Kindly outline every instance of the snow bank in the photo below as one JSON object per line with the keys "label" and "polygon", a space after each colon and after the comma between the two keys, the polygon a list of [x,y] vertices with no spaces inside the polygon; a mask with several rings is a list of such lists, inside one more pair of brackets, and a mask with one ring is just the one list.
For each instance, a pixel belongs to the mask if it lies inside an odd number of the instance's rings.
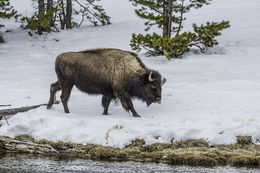
{"label": "snow bank", "polygon": [[[145,64],[149,67],[158,70],[168,79],[163,88],[163,103],[159,105],[154,104],[149,107],[137,100],[134,101],[136,111],[143,117],[135,118],[123,110],[120,104],[111,104],[109,111],[110,115],[106,116],[102,115],[101,96],[89,96],[74,88],[69,102],[70,114],[64,114],[62,105],[55,105],[53,109],[47,110],[43,107],[25,113],[21,113],[9,118],[10,127],[3,121],[1,121],[0,135],[15,136],[28,133],[38,140],[43,138],[55,141],[61,140],[82,143],[92,143],[123,148],[133,140],[138,139],[144,139],[147,144],[158,142],[167,142],[190,139],[206,139],[211,145],[236,143],[236,136],[241,135],[252,136],[255,143],[260,143],[260,94],[259,90],[260,86],[260,25],[259,16],[260,4],[259,0],[244,1],[240,0],[215,0],[211,5],[195,12],[190,13],[185,24],[188,29],[193,22],[202,23],[208,20],[218,21],[223,19],[231,21],[231,28],[225,31],[219,39],[219,46],[206,55],[188,55],[184,59],[168,61],[163,57],[144,57],[142,53],[140,55]],[[13,33],[4,33],[7,43],[0,45],[0,104],[10,104],[14,107],[44,103],[48,102],[49,92],[49,85],[56,80],[54,68],[54,62],[57,55],[62,52],[83,50],[93,48],[109,47],[130,50],[129,41],[133,32],[139,33],[143,32],[143,21],[137,18],[130,3],[126,0],[103,0],[103,4],[111,18],[113,25],[96,27],[86,25],[80,28],[69,31],[64,31],[37,38],[29,37],[25,31],[18,30],[18,24],[10,23],[5,26],[14,29]],[[29,9],[27,0],[24,4],[19,1],[12,1],[21,13],[25,13]],[[56,93],[58,99],[60,93]]]}

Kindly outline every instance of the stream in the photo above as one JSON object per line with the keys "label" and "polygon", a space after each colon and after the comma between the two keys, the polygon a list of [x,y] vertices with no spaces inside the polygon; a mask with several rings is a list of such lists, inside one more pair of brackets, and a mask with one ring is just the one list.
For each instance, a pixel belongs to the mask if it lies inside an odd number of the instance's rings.
{"label": "stream", "polygon": [[260,173],[260,169],[252,168],[239,168],[227,166],[214,167],[210,168],[201,167],[181,166],[173,166],[165,164],[159,163],[150,163],[128,162],[109,162],[97,161],[78,159],[68,159],[56,157],[40,157],[24,155],[9,155],[11,156],[4,155],[0,155],[0,172],[2,173],[6,172],[15,173],[19,172],[20,173],[34,172],[41,173],[49,172],[62,173],[73,172],[80,173],[78,172],[95,173],[137,173],[135,172],[145,173],[149,172],[154,173],[160,172],[167,173],[226,173]]}

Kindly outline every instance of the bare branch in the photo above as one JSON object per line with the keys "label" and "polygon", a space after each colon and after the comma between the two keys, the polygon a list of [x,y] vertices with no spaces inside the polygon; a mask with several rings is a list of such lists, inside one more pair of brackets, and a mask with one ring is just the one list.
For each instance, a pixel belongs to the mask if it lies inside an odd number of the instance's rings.
{"label": "bare branch", "polygon": [[[75,0],[76,4],[77,2],[78,4],[79,5],[86,11],[92,15],[95,16],[95,17],[98,21],[102,23],[102,20],[100,16],[96,15],[97,14],[92,12],[88,9],[82,4],[77,0]],[[94,4],[89,2],[91,5],[96,6]]]}
{"label": "bare branch", "polygon": [[11,104],[6,104],[8,105],[0,105],[0,107],[4,107],[11,106]]}
{"label": "bare branch", "polygon": [[37,108],[41,106],[45,106],[48,104],[41,104],[37,105],[31,106],[16,108],[6,109],[0,110],[0,118],[4,117],[2,116],[10,115],[14,115],[21,112],[25,112],[30,110],[33,109]]}

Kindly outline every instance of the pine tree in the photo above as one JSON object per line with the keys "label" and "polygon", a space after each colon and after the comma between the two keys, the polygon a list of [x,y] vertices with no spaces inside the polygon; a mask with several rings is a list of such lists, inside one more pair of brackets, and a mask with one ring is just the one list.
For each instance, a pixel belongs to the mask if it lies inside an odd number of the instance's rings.
{"label": "pine tree", "polygon": [[[17,12],[18,11],[14,10],[13,6],[11,6],[9,0],[1,0],[0,3],[0,18],[5,18],[9,19],[14,16],[15,16]],[[3,43],[4,41],[3,37],[0,34],[0,43]],[[0,24],[0,28],[3,27],[5,26],[2,24]]]}
{"label": "pine tree", "polygon": [[[40,35],[44,32],[59,31],[58,23],[60,25],[60,29],[71,29],[76,26],[80,26],[86,18],[87,19],[96,26],[99,22],[103,25],[110,24],[110,17],[106,15],[104,9],[100,6],[95,4],[95,2],[100,0],[37,0],[38,2],[37,12],[31,17],[23,17],[22,19],[23,23],[22,28],[29,29],[29,35],[36,33]],[[82,20],[79,24],[73,21],[73,15],[82,15]],[[77,9],[73,5],[78,4]]]}
{"label": "pine tree", "polygon": [[140,51],[142,48],[147,50],[149,55],[160,55],[164,54],[168,59],[173,58],[181,58],[185,52],[189,51],[190,47],[196,47],[203,52],[207,47],[212,47],[218,43],[215,39],[215,37],[221,35],[220,31],[224,29],[229,27],[229,22],[225,21],[218,23],[214,22],[210,23],[208,22],[206,26],[202,25],[199,27],[195,24],[193,25],[194,31],[192,32],[180,32],[183,28],[183,22],[187,19],[183,16],[192,9],[197,9],[209,4],[210,0],[130,0],[135,7],[141,7],[135,10],[136,14],[140,17],[147,20],[145,23],[145,31],[147,31],[154,25],[158,27],[162,30],[161,34],[154,33],[151,35],[133,34],[131,42],[131,46],[133,50]]}

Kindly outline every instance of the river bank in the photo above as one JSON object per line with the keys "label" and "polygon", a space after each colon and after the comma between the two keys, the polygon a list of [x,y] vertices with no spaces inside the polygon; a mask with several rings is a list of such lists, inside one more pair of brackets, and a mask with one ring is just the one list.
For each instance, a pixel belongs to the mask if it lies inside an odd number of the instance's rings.
{"label": "river bank", "polygon": [[15,153],[30,154],[40,156],[60,156],[68,158],[89,159],[99,161],[131,161],[146,162],[165,163],[171,165],[179,165],[202,166],[210,167],[213,166],[225,166],[227,165],[240,167],[243,166],[260,168],[260,145],[253,144],[250,137],[237,137],[237,143],[232,145],[210,146],[205,140],[192,140],[175,142],[166,144],[167,143],[158,143],[146,146],[143,140],[135,140],[129,145],[122,149],[92,144],[79,144],[67,142],[56,142],[45,140],[36,140],[26,134],[15,138],[0,136],[0,153],[5,154]]}

